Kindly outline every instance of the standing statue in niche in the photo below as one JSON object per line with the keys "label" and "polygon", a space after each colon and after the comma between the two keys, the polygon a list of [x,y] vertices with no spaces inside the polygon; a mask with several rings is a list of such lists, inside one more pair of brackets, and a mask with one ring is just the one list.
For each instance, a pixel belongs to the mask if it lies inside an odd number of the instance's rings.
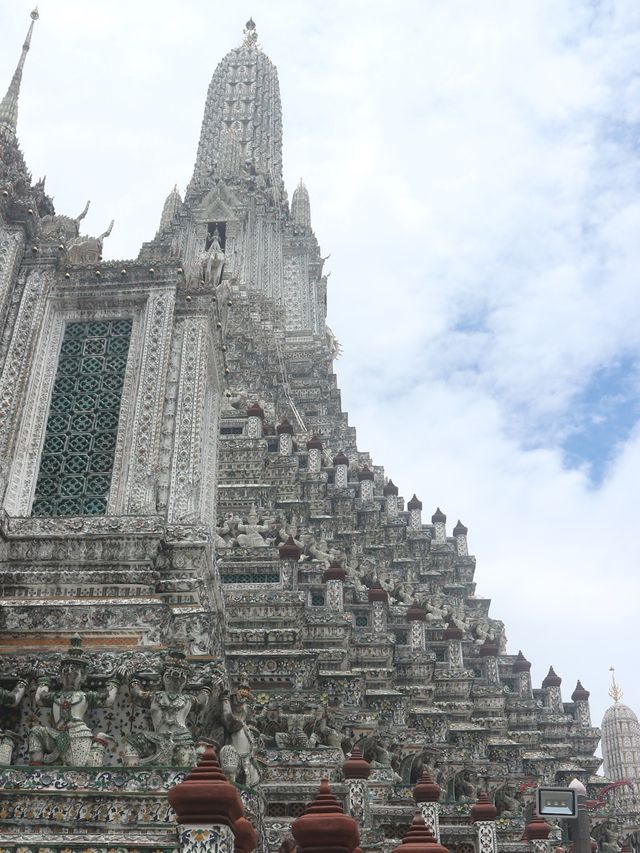
{"label": "standing statue in niche", "polygon": [[77,635],[72,638],[67,652],[60,662],[59,677],[62,689],[52,691],[49,676],[39,676],[34,702],[39,707],[51,708],[51,726],[36,725],[31,728],[28,737],[28,751],[31,764],[56,764],[81,766],[101,764],[105,745],[111,738],[101,732],[94,736],[85,722],[86,712],[97,707],[110,707],[115,703],[120,678],[109,679],[104,689],[95,691],[83,690],[82,686],[87,674],[89,663],[82,648],[81,638]]}
{"label": "standing statue in niche", "polygon": [[212,236],[211,242],[209,246],[201,255],[201,268],[202,280],[208,285],[212,285],[215,287],[219,284],[225,259],[225,255],[221,245],[219,232],[217,226]]}
{"label": "standing statue in niche", "polygon": [[258,732],[250,723],[254,698],[249,686],[247,678],[243,674],[239,685],[234,694],[221,693],[221,720],[224,733],[224,744],[220,750],[220,762],[223,770],[231,782],[239,781],[250,787],[256,786],[260,780],[260,774],[255,756]]}
{"label": "standing statue in niche", "polygon": [[193,734],[187,723],[190,713],[204,710],[212,691],[208,685],[200,685],[196,695],[185,692],[188,676],[188,667],[184,653],[173,651],[168,653],[164,663],[162,678],[163,689],[153,691],[143,689],[139,678],[134,675],[128,679],[129,691],[133,704],[149,710],[154,731],[145,731],[128,735],[129,748],[125,756],[125,762],[128,766],[155,764],[174,766],[192,766],[196,761],[196,749]]}

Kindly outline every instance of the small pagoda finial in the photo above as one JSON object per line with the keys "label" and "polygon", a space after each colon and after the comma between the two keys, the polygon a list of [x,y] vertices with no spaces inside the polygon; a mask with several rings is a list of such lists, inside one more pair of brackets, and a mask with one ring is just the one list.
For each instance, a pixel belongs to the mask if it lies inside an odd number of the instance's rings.
{"label": "small pagoda finial", "polygon": [[243,33],[244,38],[241,47],[250,49],[258,47],[256,24],[251,17],[246,23]]}
{"label": "small pagoda finial", "polygon": [[17,125],[18,101],[23,70],[27,53],[30,47],[33,29],[35,22],[39,17],[37,5],[30,14],[31,22],[22,49],[21,55],[11,81],[4,97],[0,103],[0,128],[7,130],[12,134],[15,134]]}
{"label": "small pagoda finial", "polygon": [[624,695],[622,690],[616,681],[615,676],[615,667],[611,665],[610,670],[612,674],[612,683],[610,688],[608,692],[611,697],[616,703],[620,701]]}

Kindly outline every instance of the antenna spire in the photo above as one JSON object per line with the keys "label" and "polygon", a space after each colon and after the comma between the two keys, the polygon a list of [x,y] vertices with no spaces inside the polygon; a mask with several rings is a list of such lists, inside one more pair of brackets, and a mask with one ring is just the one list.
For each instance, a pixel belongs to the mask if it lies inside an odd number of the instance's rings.
{"label": "antenna spire", "polygon": [[615,667],[611,666],[610,671],[612,674],[612,683],[610,688],[608,692],[611,697],[615,702],[619,702],[623,696],[623,692],[622,690],[616,681],[615,676]]}
{"label": "antenna spire", "polygon": [[0,104],[0,128],[4,129],[15,135],[17,124],[18,100],[22,75],[27,53],[30,47],[32,34],[35,22],[40,17],[37,6],[30,14],[31,22],[22,49],[21,55],[15,71],[6,93]]}

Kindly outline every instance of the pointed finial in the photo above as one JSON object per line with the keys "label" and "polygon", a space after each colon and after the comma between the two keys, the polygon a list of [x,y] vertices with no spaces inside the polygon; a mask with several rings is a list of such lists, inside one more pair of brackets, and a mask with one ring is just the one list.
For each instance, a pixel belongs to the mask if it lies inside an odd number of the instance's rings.
{"label": "pointed finial", "polygon": [[616,681],[615,676],[615,667],[611,665],[610,670],[612,674],[612,683],[610,688],[608,692],[611,697],[616,703],[620,701],[624,695],[622,690]]}
{"label": "pointed finial", "polygon": [[39,13],[37,7],[30,13],[31,21],[27,35],[23,44],[21,55],[15,71],[6,93],[0,104],[0,128],[3,128],[13,134],[15,134],[17,125],[18,101],[23,70],[27,53],[30,47],[32,34],[35,21],[39,18]]}
{"label": "pointed finial", "polygon": [[251,17],[246,23],[243,33],[244,38],[241,47],[252,49],[258,47],[256,25]]}

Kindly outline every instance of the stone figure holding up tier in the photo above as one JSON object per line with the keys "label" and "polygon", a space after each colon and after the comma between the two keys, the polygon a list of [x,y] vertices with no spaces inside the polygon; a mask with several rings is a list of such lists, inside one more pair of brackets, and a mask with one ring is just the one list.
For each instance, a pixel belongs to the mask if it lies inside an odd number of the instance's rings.
{"label": "stone figure holding up tier", "polygon": [[263,548],[268,546],[269,542],[264,540],[263,535],[269,532],[271,528],[268,519],[260,526],[259,519],[255,505],[252,505],[247,517],[247,523],[240,523],[237,527],[238,533],[237,542],[240,547],[247,548]]}
{"label": "stone figure holding up tier", "polygon": [[[9,708],[16,708],[21,702],[28,684],[27,678],[19,677],[15,685],[12,690],[7,690],[0,687],[0,707]],[[16,733],[6,728],[0,727],[0,765],[10,765],[13,749],[18,740]]]}
{"label": "stone figure holding up tier", "polygon": [[89,664],[81,645],[81,638],[77,635],[71,638],[69,649],[60,662],[59,675],[62,689],[52,691],[47,676],[39,677],[35,697],[36,706],[51,708],[51,726],[36,725],[32,727],[28,736],[28,750],[31,764],[58,764],[80,766],[101,764],[105,745],[112,738],[99,732],[95,737],[85,722],[86,712],[97,707],[111,707],[115,701],[120,679],[108,680],[105,689],[90,691],[81,689],[87,674]]}
{"label": "stone figure holding up tier", "polygon": [[200,685],[197,695],[185,692],[188,676],[188,667],[184,653],[173,651],[168,653],[164,664],[162,676],[163,690],[143,690],[140,679],[134,675],[128,678],[129,691],[133,704],[149,710],[154,731],[142,731],[128,736],[129,748],[125,756],[125,764],[130,766],[152,764],[160,764],[174,766],[191,766],[196,763],[197,756],[193,734],[187,723],[190,713],[204,709],[212,692],[210,686]]}

